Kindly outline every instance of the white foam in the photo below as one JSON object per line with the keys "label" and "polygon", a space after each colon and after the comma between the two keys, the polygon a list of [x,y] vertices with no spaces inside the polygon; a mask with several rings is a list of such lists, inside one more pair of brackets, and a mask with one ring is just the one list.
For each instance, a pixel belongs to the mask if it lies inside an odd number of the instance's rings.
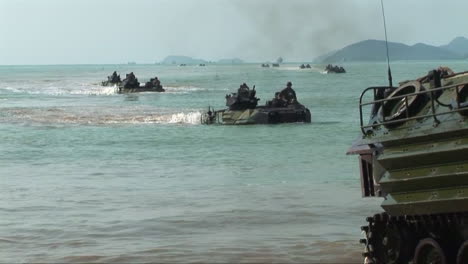
{"label": "white foam", "polygon": [[193,125],[200,124],[201,112],[160,113],[160,110],[142,114],[140,110],[136,111],[129,109],[123,109],[123,111],[111,112],[106,109],[92,108],[85,111],[81,108],[55,108],[4,108],[5,115],[0,117],[0,122],[19,122],[17,121],[46,124],[86,124],[90,125],[121,124],[186,124]]}
{"label": "white foam", "polygon": [[98,86],[90,87],[91,89],[88,88],[84,89],[74,90],[70,91],[70,94],[77,95],[111,95],[116,94],[117,90],[117,86],[115,85],[113,86]]}
{"label": "white foam", "polygon": [[205,91],[208,89],[192,86],[164,86],[164,89],[169,93],[188,93],[200,91]]}
{"label": "white foam", "polygon": [[199,112],[191,112],[189,113],[182,113],[172,114],[171,118],[169,119],[168,123],[175,124],[173,123],[182,124],[199,124],[201,123],[200,119],[201,117],[201,113]]}
{"label": "white foam", "polygon": [[[117,86],[103,86],[99,83],[73,80],[55,81],[56,80],[44,82],[43,80],[36,80],[34,81],[16,81],[12,83],[4,84],[0,83],[0,88],[6,91],[15,93],[40,94],[56,96],[69,95],[113,95],[117,93]],[[209,89],[188,85],[168,85],[163,87],[165,88],[167,93],[190,93],[202,91],[206,91]]]}
{"label": "white foam", "polygon": [[282,67],[276,68],[274,69],[289,71],[293,71],[310,72],[321,72],[324,70],[322,69],[316,68],[315,66],[311,66],[311,68],[306,68],[302,69],[298,66],[294,66],[294,67],[289,66],[287,67]]}
{"label": "white foam", "polygon": [[3,87],[0,89],[6,90],[10,92],[16,93],[20,93],[22,91],[18,89],[10,86],[6,86],[8,87]]}
{"label": "white foam", "polygon": [[274,68],[280,70],[295,71],[299,71],[303,69],[301,69],[297,66],[292,67],[288,66],[289,67],[282,67]]}
{"label": "white foam", "polygon": [[111,95],[116,94],[117,88],[116,86],[103,86],[96,84],[91,85],[87,83],[65,82],[61,83],[55,82],[48,82],[45,86],[43,82],[17,82],[14,86],[8,85],[10,86],[0,87],[0,88],[10,92],[16,93],[37,94],[42,94],[55,96],[68,95]]}

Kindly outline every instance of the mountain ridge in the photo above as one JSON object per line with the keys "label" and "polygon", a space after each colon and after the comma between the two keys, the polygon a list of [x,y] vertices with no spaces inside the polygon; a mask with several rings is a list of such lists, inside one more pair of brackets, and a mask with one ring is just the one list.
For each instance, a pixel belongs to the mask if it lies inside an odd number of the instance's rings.
{"label": "mountain ridge", "polygon": [[[171,55],[164,58],[161,62],[161,64],[185,64],[189,65],[194,64],[192,65],[199,64],[204,64],[211,63],[213,62],[209,61],[203,59],[193,58],[189,56],[175,55]],[[230,58],[228,59],[221,59],[216,62],[216,63],[221,64],[240,64],[244,63],[244,61],[238,58]]]}
{"label": "mountain ridge", "polygon": [[208,62],[202,59],[197,59],[187,56],[173,55],[169,55],[171,56],[168,56],[160,63],[165,64],[197,64],[206,63]]}
{"label": "mountain ridge", "polygon": [[[392,60],[451,60],[464,59],[468,54],[468,39],[461,37],[457,37],[448,44],[440,46],[435,46],[423,43],[417,43],[413,45],[408,45],[396,42],[388,42],[389,53]],[[317,57],[313,62],[320,63],[329,63],[361,61],[386,61],[386,46],[385,41],[369,39],[354,43],[334,52]]]}
{"label": "mountain ridge", "polygon": [[468,39],[464,37],[459,36],[454,39],[449,43],[445,45],[440,46],[440,47],[451,51],[459,54],[465,57],[466,59],[468,56]]}

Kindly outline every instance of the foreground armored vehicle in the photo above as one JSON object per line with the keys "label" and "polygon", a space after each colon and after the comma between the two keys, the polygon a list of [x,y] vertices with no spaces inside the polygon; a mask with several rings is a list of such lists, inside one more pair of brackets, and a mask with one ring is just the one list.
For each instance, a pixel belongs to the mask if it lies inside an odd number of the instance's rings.
{"label": "foreground armored vehicle", "polygon": [[265,106],[257,106],[259,99],[255,97],[255,85],[251,91],[244,83],[239,89],[237,93],[226,95],[226,103],[227,109],[215,111],[210,108],[201,117],[201,124],[241,125],[252,124],[266,124],[289,123],[299,122],[310,123],[311,119],[310,111],[303,105],[293,99],[289,99],[279,96],[288,88],[285,88],[282,92],[278,92],[273,100],[267,102]]}
{"label": "foreground armored vehicle", "polygon": [[[359,154],[362,192],[363,197],[384,197],[382,205],[384,212],[367,217],[368,225],[361,227],[366,237],[360,241],[365,245],[364,255],[366,263],[410,263],[421,264],[468,263],[468,72],[454,73],[449,69],[441,67],[416,80],[403,82],[399,87],[372,87],[365,89],[360,98],[360,110],[362,135],[352,146],[347,154]],[[371,112],[369,122],[365,124],[362,117],[365,111]]]}

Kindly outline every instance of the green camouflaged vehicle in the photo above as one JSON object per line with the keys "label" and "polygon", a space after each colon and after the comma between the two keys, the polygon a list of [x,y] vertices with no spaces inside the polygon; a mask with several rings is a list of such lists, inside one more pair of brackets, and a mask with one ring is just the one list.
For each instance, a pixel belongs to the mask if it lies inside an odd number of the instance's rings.
{"label": "green camouflaged vehicle", "polygon": [[[416,80],[402,82],[398,88],[386,87],[372,87],[365,89],[360,98],[360,109],[362,137],[356,141],[347,153],[358,154],[361,173],[362,195],[366,197],[382,197],[384,200],[382,204],[383,212],[367,218],[368,225],[361,227],[366,237],[360,241],[365,245],[364,257],[366,263],[455,263],[459,264],[468,263],[468,72],[456,73],[445,67],[441,67]],[[370,120],[368,124],[364,124],[362,115],[366,111],[370,111]]]}
{"label": "green camouflaged vehicle", "polygon": [[214,114],[206,114],[202,115],[202,124],[242,125],[251,124],[267,124],[290,123],[300,122],[307,123],[311,123],[311,115],[309,110],[302,105],[291,105],[287,107],[273,107],[259,106],[253,109],[237,110],[231,110],[227,109],[215,111],[211,111]]}
{"label": "green camouflaged vehicle", "polygon": [[257,106],[259,99],[255,97],[255,86],[253,90],[240,88],[238,93],[233,93],[229,95],[226,95],[226,103],[227,109],[215,111],[213,109],[209,108],[207,112],[201,115],[201,124],[208,124],[235,125],[260,124],[267,124],[290,123],[298,122],[309,123],[311,122],[311,113],[306,107],[295,100],[294,99],[292,104],[279,98],[268,101],[265,106]]}

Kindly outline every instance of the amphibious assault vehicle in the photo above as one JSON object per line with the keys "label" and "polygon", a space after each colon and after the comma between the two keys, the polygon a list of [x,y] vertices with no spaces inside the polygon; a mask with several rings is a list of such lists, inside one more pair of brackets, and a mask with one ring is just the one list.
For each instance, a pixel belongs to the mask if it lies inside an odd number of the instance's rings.
{"label": "amphibious assault vehicle", "polygon": [[[359,154],[362,192],[363,197],[383,197],[383,212],[367,218],[368,225],[362,227],[365,238],[359,241],[365,245],[365,263],[410,263],[421,264],[468,263],[468,72],[454,73],[446,67],[441,67],[416,80],[402,82],[399,87],[369,87],[361,94],[359,107],[362,136],[351,147],[347,154]],[[370,118],[367,124],[363,122],[363,114],[366,110],[370,112]]]}
{"label": "amphibious assault vehicle", "polygon": [[152,78],[141,87],[140,83],[133,73],[126,74],[126,78],[122,81],[115,71],[111,76],[108,76],[108,81],[101,82],[103,86],[118,86],[117,93],[125,93],[148,92],[164,92],[165,90],[161,84],[158,77]]}
{"label": "amphibious assault vehicle", "polygon": [[331,73],[346,73],[346,70],[341,66],[334,65],[328,64],[326,67],[324,72],[328,74]]}
{"label": "amphibious assault vehicle", "polygon": [[297,102],[297,100],[285,100],[279,96],[281,94],[278,92],[273,100],[267,102],[265,106],[258,106],[257,104],[260,99],[255,97],[255,85],[251,91],[245,84],[239,88],[238,93],[232,93],[226,96],[226,103],[227,109],[220,110],[216,111],[210,107],[201,117],[201,123],[204,124],[241,125],[254,124],[267,124],[290,123],[298,122],[309,123],[311,122],[311,113],[305,106]]}

